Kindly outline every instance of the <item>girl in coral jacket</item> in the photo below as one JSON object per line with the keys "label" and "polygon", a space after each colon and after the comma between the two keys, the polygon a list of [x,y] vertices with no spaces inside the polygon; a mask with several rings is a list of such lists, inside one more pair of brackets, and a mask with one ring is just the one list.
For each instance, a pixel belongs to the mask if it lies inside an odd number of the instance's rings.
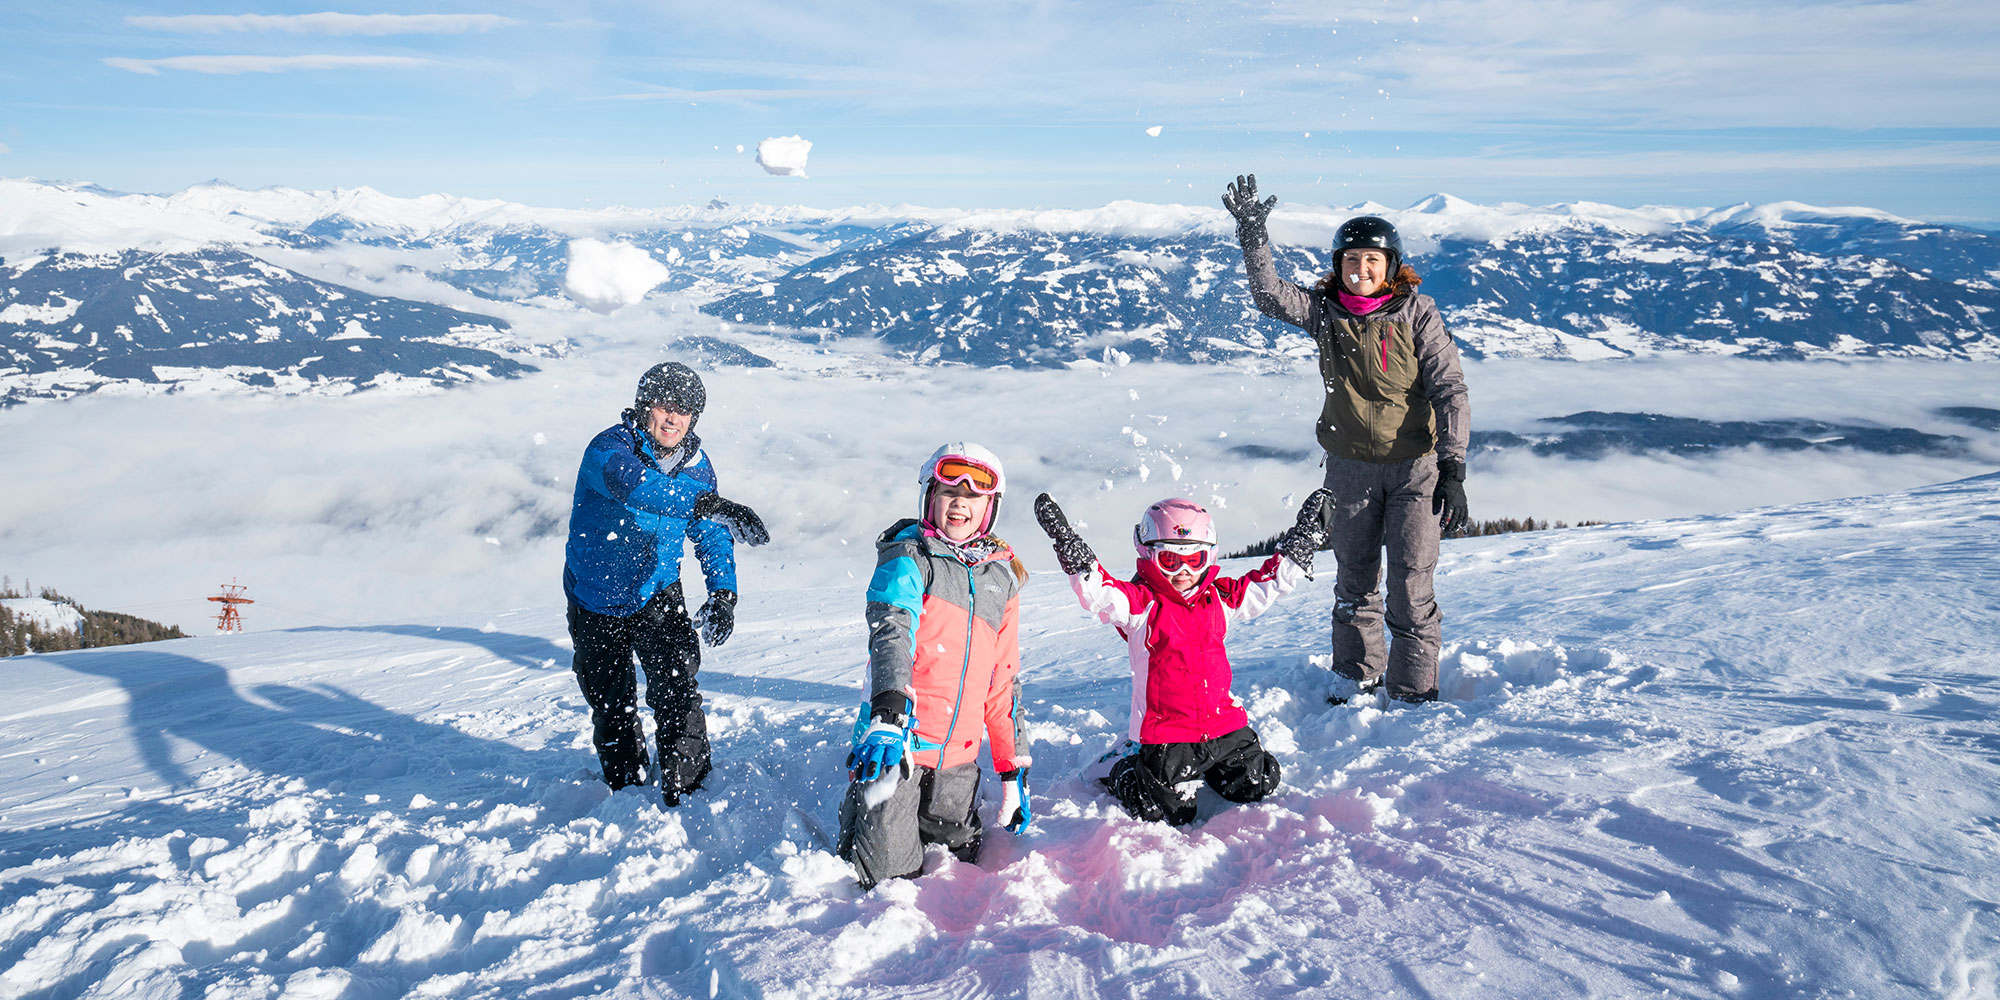
{"label": "girl in coral jacket", "polygon": [[983,828],[977,810],[981,773],[977,760],[982,734],[990,741],[993,766],[1002,783],[998,821],[1016,834],[1027,832],[1031,817],[1025,783],[1030,760],[1023,745],[1019,672],[1018,592],[1027,575],[1009,545],[991,531],[1006,484],[999,458],[976,444],[957,442],[940,447],[919,471],[921,518],[898,521],[878,538],[878,564],[867,591],[866,619],[869,629],[869,700],[863,707],[848,762],[852,780],[842,804],[839,855],[854,864],[861,886],[921,874],[924,844],[939,843],[964,862],[977,860]]}
{"label": "girl in coral jacket", "polygon": [[1232,673],[1224,643],[1230,625],[1257,617],[1309,573],[1314,552],[1324,540],[1323,511],[1330,494],[1320,489],[1308,498],[1295,525],[1281,539],[1276,553],[1243,577],[1222,577],[1215,562],[1216,535],[1208,511],[1189,499],[1173,498],[1151,505],[1133,531],[1139,569],[1131,581],[1113,579],[1047,493],[1036,498],[1036,515],[1084,607],[1118,629],[1129,645],[1133,675],[1132,710],[1128,744],[1138,749],[1119,758],[1103,781],[1129,813],[1141,819],[1185,826],[1197,817],[1194,796],[1178,790],[1182,784],[1199,778],[1229,802],[1257,802],[1271,793],[1281,781],[1278,761],[1263,748],[1239,700],[1231,693]]}

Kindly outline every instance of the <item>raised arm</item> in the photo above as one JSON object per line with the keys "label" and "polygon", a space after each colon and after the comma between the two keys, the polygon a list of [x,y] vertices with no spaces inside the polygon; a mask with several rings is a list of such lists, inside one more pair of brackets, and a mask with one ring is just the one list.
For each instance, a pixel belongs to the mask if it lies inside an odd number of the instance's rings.
{"label": "raised arm", "polygon": [[1310,579],[1315,554],[1326,539],[1326,513],[1332,501],[1331,491],[1321,487],[1310,494],[1302,504],[1294,525],[1280,537],[1276,552],[1255,570],[1238,578],[1218,580],[1217,585],[1223,597],[1226,620],[1231,623],[1250,620],[1263,613],[1279,598],[1293,590],[1302,579]]}
{"label": "raised arm", "polygon": [[1225,207],[1237,221],[1237,233],[1244,257],[1246,273],[1253,301],[1263,315],[1305,328],[1311,312],[1311,295],[1305,288],[1279,277],[1270,248],[1266,220],[1277,200],[1275,195],[1259,202],[1254,175],[1241,175],[1227,188],[1222,200]]}
{"label": "raised arm", "polygon": [[1146,619],[1147,603],[1132,585],[1112,579],[1097,561],[1092,550],[1075,531],[1062,510],[1048,493],[1037,495],[1034,506],[1038,522],[1051,539],[1061,568],[1068,574],[1082,606],[1107,623],[1129,628],[1143,625]]}

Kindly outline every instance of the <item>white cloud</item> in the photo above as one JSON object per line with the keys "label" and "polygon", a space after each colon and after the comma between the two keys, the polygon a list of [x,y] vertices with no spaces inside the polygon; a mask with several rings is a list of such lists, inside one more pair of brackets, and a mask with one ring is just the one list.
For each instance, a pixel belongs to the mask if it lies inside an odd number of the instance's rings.
{"label": "white cloud", "polygon": [[344,35],[451,34],[490,30],[515,24],[513,19],[493,14],[429,14],[415,15],[371,14],[367,15],[322,12],[302,15],[239,14],[235,15],[128,16],[125,23],[135,27],[172,32],[206,34],[268,32],[321,35]]}
{"label": "white cloud", "polygon": [[108,58],[102,60],[107,66],[145,75],[159,75],[162,70],[175,70],[214,75],[233,75],[251,73],[279,73],[300,70],[364,69],[383,68],[412,68],[431,64],[432,60],[409,57],[383,56],[350,56],[319,54],[294,56],[252,56],[246,55],[190,56],[150,59]]}
{"label": "white cloud", "polygon": [[797,135],[786,137],[773,137],[762,140],[757,146],[757,162],[768,173],[781,176],[806,177],[805,168],[812,143]]}
{"label": "white cloud", "polygon": [[607,243],[593,238],[570,241],[568,262],[564,278],[564,291],[576,302],[594,311],[608,313],[638,302],[653,288],[666,281],[670,274],[668,269],[643,249],[629,244]]}

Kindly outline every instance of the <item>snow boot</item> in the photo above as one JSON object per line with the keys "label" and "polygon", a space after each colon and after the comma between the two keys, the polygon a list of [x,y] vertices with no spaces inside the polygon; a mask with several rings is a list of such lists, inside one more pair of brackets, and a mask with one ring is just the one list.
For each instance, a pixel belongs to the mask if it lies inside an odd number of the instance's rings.
{"label": "snow boot", "polygon": [[1336,669],[1331,691],[1326,701],[1331,705],[1343,705],[1363,697],[1371,695],[1380,687],[1382,680],[1381,676],[1371,679],[1366,679],[1349,675]]}

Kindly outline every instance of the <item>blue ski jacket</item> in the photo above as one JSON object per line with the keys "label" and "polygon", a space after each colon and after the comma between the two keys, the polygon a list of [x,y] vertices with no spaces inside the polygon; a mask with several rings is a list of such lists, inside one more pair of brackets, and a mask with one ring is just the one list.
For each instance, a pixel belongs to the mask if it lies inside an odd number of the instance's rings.
{"label": "blue ski jacket", "polygon": [[654,442],[629,411],[622,422],[597,434],[586,448],[577,477],[566,549],[563,587],[569,600],[594,613],[625,618],[640,611],[654,595],[678,582],[685,541],[692,539],[708,592],[736,589],[733,537],[725,527],[712,520],[691,521],[689,515],[701,494],[716,492],[716,475],[692,430],[683,441],[671,468],[661,469]]}

